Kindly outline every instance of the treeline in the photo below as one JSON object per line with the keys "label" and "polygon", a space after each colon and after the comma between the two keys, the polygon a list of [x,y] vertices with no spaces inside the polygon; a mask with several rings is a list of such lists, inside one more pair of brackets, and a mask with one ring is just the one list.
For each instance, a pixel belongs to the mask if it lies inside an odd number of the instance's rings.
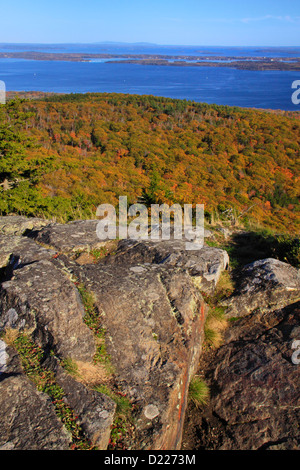
{"label": "treeline", "polygon": [[230,214],[231,220],[296,234],[299,230],[299,154],[300,126],[299,113],[270,112],[149,96],[113,94],[91,94],[52,95],[38,100],[13,100],[0,107],[0,210],[2,214],[17,213],[55,217],[64,221],[86,217],[95,217],[96,207],[103,202],[117,204],[119,195],[127,195],[129,205],[139,200],[149,203],[205,203],[206,218],[212,222],[216,217],[226,219]]}

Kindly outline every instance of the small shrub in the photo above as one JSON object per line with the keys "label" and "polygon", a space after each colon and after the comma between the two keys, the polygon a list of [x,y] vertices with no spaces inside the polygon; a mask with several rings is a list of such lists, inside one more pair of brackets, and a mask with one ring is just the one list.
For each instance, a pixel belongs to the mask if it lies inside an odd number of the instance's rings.
{"label": "small shrub", "polygon": [[19,332],[19,335],[12,338],[11,334],[7,335],[11,345],[15,348],[19,355],[24,372],[35,385],[38,391],[45,393],[50,397],[56,413],[66,428],[71,434],[73,443],[70,449],[92,450],[93,446],[88,441],[85,437],[82,429],[78,422],[78,419],[73,410],[69,407],[64,398],[64,390],[56,383],[54,373],[44,367],[42,363],[44,355],[44,351],[38,346],[25,334]]}
{"label": "small shrub", "polygon": [[300,238],[294,238],[290,236],[278,236],[274,245],[274,250],[277,255],[281,260],[290,264],[298,268],[300,267]]}
{"label": "small shrub", "polygon": [[134,427],[133,420],[132,416],[133,406],[129,399],[123,394],[117,391],[113,390],[106,385],[102,384],[95,387],[95,390],[108,396],[116,403],[116,410],[114,420],[111,429],[110,441],[109,443],[108,450],[122,450],[126,449],[127,442],[131,439],[134,432]]}

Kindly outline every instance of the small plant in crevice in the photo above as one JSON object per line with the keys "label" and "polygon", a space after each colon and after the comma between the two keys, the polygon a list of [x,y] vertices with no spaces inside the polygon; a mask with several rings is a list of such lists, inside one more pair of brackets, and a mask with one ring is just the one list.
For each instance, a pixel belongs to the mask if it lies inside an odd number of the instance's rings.
{"label": "small plant in crevice", "polygon": [[85,313],[84,322],[93,332],[95,336],[97,349],[94,358],[94,363],[100,366],[104,366],[108,376],[108,380],[104,383],[100,383],[93,386],[95,390],[111,398],[116,404],[116,411],[114,421],[111,430],[110,440],[108,449],[115,449],[125,450],[132,439],[135,427],[133,422],[132,413],[134,407],[126,396],[119,390],[114,377],[115,371],[111,358],[107,351],[105,339],[106,331],[101,325],[101,316],[96,306],[94,297],[85,287],[82,283],[77,283],[77,287],[82,299],[86,314]]}
{"label": "small plant in crevice", "polygon": [[198,376],[194,376],[191,380],[189,387],[189,391],[188,398],[197,408],[207,405],[209,401],[210,395],[210,390],[208,386],[205,381]]}
{"label": "small plant in crevice", "polygon": [[105,258],[109,253],[109,252],[108,248],[103,246],[104,247],[96,248],[92,249],[90,252],[91,256],[95,259],[96,262],[100,260],[101,259]]}
{"label": "small plant in crevice", "polygon": [[106,331],[101,325],[101,316],[96,306],[94,297],[85,287],[82,283],[75,283],[78,290],[80,294],[85,310],[84,323],[91,329],[95,336],[97,349],[94,358],[94,362],[104,365],[107,371],[107,373],[112,375],[114,372],[114,368],[111,362],[111,358],[107,351],[105,340]]}
{"label": "small plant in crevice", "polygon": [[45,368],[42,363],[44,356],[44,351],[31,340],[25,333],[11,334],[7,331],[5,338],[6,342],[9,344],[18,352],[23,370],[28,377],[35,385],[38,391],[45,393],[50,397],[57,416],[62,422],[71,435],[72,439],[71,449],[76,450],[90,450],[95,449],[85,437],[81,427],[78,422],[78,418],[72,409],[65,400],[64,390],[56,383],[54,372]]}
{"label": "small plant in crevice", "polygon": [[229,325],[228,320],[226,317],[226,311],[227,307],[223,304],[234,292],[234,285],[229,272],[226,271],[222,272],[217,285],[213,293],[213,294],[202,293],[204,300],[209,307],[204,328],[205,346],[211,348],[217,348],[222,344],[224,332]]}
{"label": "small plant in crevice", "polygon": [[61,366],[62,366],[64,370],[74,377],[78,375],[78,366],[76,362],[73,359],[69,358],[63,358],[61,362]]}
{"label": "small plant in crevice", "polygon": [[135,407],[134,406],[124,393],[121,392],[116,389],[114,390],[106,385],[99,385],[94,388],[95,390],[108,396],[116,403],[116,410],[114,420],[111,429],[111,433],[109,443],[108,450],[125,450],[127,447],[129,442],[133,440],[135,427],[132,413]]}
{"label": "small plant in crevice", "polygon": [[221,307],[210,307],[208,313],[205,324],[204,328],[204,332],[205,342],[208,347],[217,348],[222,344],[223,338],[223,333],[228,325],[228,321],[225,316],[225,309]]}

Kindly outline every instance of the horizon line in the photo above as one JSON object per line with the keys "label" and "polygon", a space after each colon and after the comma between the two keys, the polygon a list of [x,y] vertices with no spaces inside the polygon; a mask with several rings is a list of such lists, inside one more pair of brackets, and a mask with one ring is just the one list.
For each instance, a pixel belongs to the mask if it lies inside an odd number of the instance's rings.
{"label": "horizon line", "polygon": [[150,46],[173,47],[203,47],[234,48],[247,48],[251,47],[266,48],[300,48],[300,45],[258,45],[254,44],[250,45],[231,45],[209,44],[164,44],[148,42],[139,41],[135,42],[113,41],[82,42],[1,42],[0,40],[0,45],[123,45]]}

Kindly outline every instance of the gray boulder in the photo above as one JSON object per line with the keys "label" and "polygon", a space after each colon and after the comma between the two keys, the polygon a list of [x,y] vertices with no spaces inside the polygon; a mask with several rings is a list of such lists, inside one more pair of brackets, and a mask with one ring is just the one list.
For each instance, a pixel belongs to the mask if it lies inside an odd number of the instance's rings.
{"label": "gray boulder", "polygon": [[28,218],[24,216],[14,215],[10,216],[0,216],[0,234],[9,235],[9,236],[14,235],[22,235],[33,230],[41,229],[40,228],[49,224],[48,220],[40,218]]}
{"label": "gray boulder", "polygon": [[85,360],[91,360],[95,352],[95,343],[92,333],[83,321],[85,311],[77,289],[65,273],[58,269],[48,260],[40,260],[24,266],[16,267],[10,280],[3,282],[0,288],[0,329],[15,328],[28,331],[40,346],[47,349],[53,349],[59,356]]}
{"label": "gray boulder", "polygon": [[89,250],[105,246],[105,241],[101,241],[98,237],[96,232],[96,228],[99,221],[97,220],[80,220],[76,221],[63,224],[51,224],[35,232],[31,235],[37,242],[42,243],[60,252],[67,253],[71,252]]}
{"label": "gray boulder", "polygon": [[139,241],[125,240],[120,242],[117,251],[116,256],[107,258],[108,264],[145,264],[145,263],[156,264],[172,268],[177,268],[187,271],[199,289],[204,292],[211,293],[213,292],[219,280],[222,271],[226,270],[229,265],[229,258],[227,252],[224,250],[204,245],[201,249],[187,250],[185,240],[145,241],[143,240]]}
{"label": "gray boulder", "polygon": [[18,267],[38,261],[43,260],[50,260],[55,255],[55,251],[44,247],[25,237],[19,236],[9,236],[0,234],[0,268],[7,275],[12,272],[12,270]]}
{"label": "gray boulder", "polygon": [[256,261],[244,267],[240,274],[236,290],[233,296],[225,303],[228,307],[227,316],[240,316],[247,315],[257,308],[263,311],[286,306],[296,301],[300,300],[300,270],[295,268],[288,264],[272,258],[268,258],[262,260]]}

